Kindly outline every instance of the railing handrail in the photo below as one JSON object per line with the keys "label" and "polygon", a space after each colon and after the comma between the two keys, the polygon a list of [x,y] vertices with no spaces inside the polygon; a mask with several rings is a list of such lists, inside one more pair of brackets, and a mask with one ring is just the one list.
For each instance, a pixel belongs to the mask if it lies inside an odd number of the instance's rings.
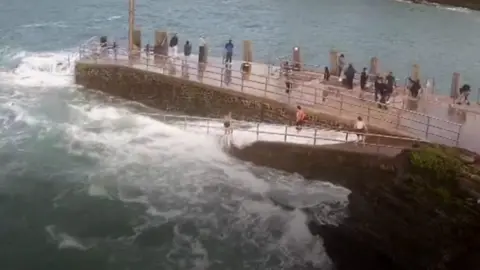
{"label": "railing handrail", "polygon": [[[255,130],[249,129],[245,129],[237,130],[243,132],[256,133],[258,137],[253,141],[262,141],[258,136],[262,134],[267,135],[274,135],[283,136],[283,142],[287,142],[289,137],[309,139],[313,139],[313,143],[304,145],[312,145],[316,146],[317,139],[334,142],[347,143],[349,142],[349,135],[363,135],[366,137],[373,137],[399,140],[399,141],[411,144],[411,146],[403,145],[393,145],[365,142],[361,142],[362,145],[377,147],[377,153],[382,147],[386,148],[407,149],[415,146],[413,144],[425,142],[424,140],[395,136],[371,133],[354,132],[343,130],[338,131],[336,130],[330,130],[336,132],[345,134],[344,139],[339,139],[318,135],[318,131],[322,131],[325,129],[320,129],[314,128],[314,135],[306,135],[299,133],[289,133],[289,128],[294,127],[287,125],[268,125],[264,123],[256,122],[250,122],[231,119],[232,127],[235,127],[235,124],[240,123],[249,124],[256,129]],[[158,115],[163,117],[163,121],[167,123],[172,120],[176,123],[181,123],[181,125],[185,130],[189,127],[196,127],[207,128],[206,132],[208,134],[210,129],[224,130],[224,126],[212,126],[211,123],[222,123],[225,119],[217,118],[212,118],[183,115]],[[283,127],[284,132],[276,132],[261,130],[262,126],[269,126],[270,128],[273,126]],[[205,121],[207,124],[202,124],[194,123],[197,121]]]}
{"label": "railing handrail", "polygon": [[[414,130],[422,132],[426,132],[426,136],[432,135],[449,140],[458,142],[460,132],[460,128],[462,125],[432,116],[424,114],[395,107],[392,107],[392,109],[397,110],[398,113],[393,113],[378,109],[368,106],[359,105],[352,103],[344,102],[347,104],[354,106],[359,106],[365,109],[368,109],[370,115],[370,111],[377,112],[385,116],[389,116],[396,117],[420,124],[426,127],[426,130],[421,130],[411,127],[406,127]],[[326,91],[331,93],[335,93],[337,97],[340,96],[342,105],[344,101],[343,98],[345,97],[354,99],[359,101],[359,98],[355,96],[351,96],[339,93],[340,89],[333,91],[325,87],[327,89],[320,89],[316,87],[311,87],[307,85],[302,85],[302,87],[309,88],[315,91],[315,100],[314,105],[320,104],[322,103],[316,103],[316,97],[317,99],[316,91],[319,90]],[[265,84],[265,89],[260,89],[252,87],[248,87],[255,90],[260,91],[267,93],[266,87],[267,85],[275,87],[279,86],[268,84],[269,77],[262,75],[251,73],[250,76],[255,76],[266,80],[261,82],[249,79],[249,81],[261,84]],[[447,132],[455,133],[457,135],[457,139],[448,138],[440,135],[439,134],[429,133],[429,127],[431,127],[446,131]],[[436,120],[458,127],[459,130],[457,131],[452,130],[442,127],[435,126],[430,123],[431,120]],[[427,123],[414,119],[408,118],[400,114],[401,111],[428,118],[427,119]],[[226,67],[217,66],[212,64],[208,64],[208,66],[220,69],[223,71]],[[149,54],[158,57],[163,58],[167,60],[172,58],[162,55],[161,55]],[[210,71],[204,70],[203,72],[216,74],[222,76],[223,76],[223,73],[218,73]],[[314,97],[311,93],[305,93],[302,88],[302,95]],[[377,104],[376,102],[370,101],[362,100],[363,103]],[[139,63],[144,65],[149,66],[148,60],[150,59],[148,57],[144,59],[148,62],[147,63]],[[230,78],[244,80],[242,73],[242,78],[233,76]],[[276,95],[290,97],[281,93],[275,92]],[[382,121],[389,123],[394,123],[387,121],[384,119],[376,118]],[[190,63],[198,64],[198,62],[188,61]],[[175,61],[171,62],[170,64],[176,65]],[[311,100],[307,100],[303,99],[303,101],[311,102]],[[216,80],[218,79],[210,78],[209,79]],[[120,49],[120,53],[121,52],[125,51]],[[302,99],[296,99],[302,101]],[[128,53],[126,56],[128,57]],[[235,85],[234,83],[231,84]]]}
{"label": "railing handrail", "polygon": [[[355,135],[357,134],[383,138],[394,139],[411,142],[428,142],[428,141],[416,138],[405,137],[399,136],[380,134],[376,133],[362,132],[348,130],[344,130],[330,129],[332,131]],[[165,121],[172,119],[178,119],[186,121],[206,121],[223,123],[226,120],[222,118],[218,118],[204,117],[187,115],[165,114],[150,114],[160,116]],[[293,127],[292,125],[272,124],[261,122],[255,122],[240,120],[232,119],[229,120],[233,123],[246,124],[253,124],[259,126],[268,126]],[[320,126],[305,126],[312,129],[325,130]]]}

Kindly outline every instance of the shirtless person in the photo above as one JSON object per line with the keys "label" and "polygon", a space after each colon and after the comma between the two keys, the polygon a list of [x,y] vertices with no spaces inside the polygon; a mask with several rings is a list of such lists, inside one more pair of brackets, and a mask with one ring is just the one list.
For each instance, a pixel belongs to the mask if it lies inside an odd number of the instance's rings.
{"label": "shirtless person", "polygon": [[364,135],[367,131],[367,127],[361,116],[358,116],[357,119],[356,124],[355,122],[354,129],[356,130],[357,134],[357,141],[354,143],[358,143],[361,140],[365,145],[365,135]]}
{"label": "shirtless person", "polygon": [[301,106],[297,106],[296,119],[296,127],[297,133],[301,131],[302,130],[302,126],[305,124],[306,116],[305,112],[302,110]]}

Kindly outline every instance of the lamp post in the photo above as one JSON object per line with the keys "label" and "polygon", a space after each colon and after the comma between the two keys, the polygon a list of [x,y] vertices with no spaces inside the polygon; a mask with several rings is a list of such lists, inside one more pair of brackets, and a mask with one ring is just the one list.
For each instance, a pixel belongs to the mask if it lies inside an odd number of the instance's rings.
{"label": "lamp post", "polygon": [[134,48],[133,43],[133,37],[135,21],[135,0],[129,0],[129,44],[128,48],[129,50],[129,54],[130,56]]}

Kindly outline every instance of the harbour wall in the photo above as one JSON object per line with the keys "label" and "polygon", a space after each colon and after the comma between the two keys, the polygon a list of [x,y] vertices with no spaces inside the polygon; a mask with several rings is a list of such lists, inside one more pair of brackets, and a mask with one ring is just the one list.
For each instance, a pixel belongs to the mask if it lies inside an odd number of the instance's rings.
{"label": "harbour wall", "polygon": [[[196,116],[216,118],[220,118],[231,112],[234,119],[248,121],[291,125],[294,121],[296,110],[294,106],[269,99],[231,90],[225,89],[159,73],[121,65],[87,62],[76,62],[75,71],[75,80],[77,84],[89,89],[99,90],[108,94],[139,102],[148,106],[168,112],[177,112]],[[340,116],[305,109],[309,118],[307,123],[324,128],[350,130],[354,119],[347,119]],[[370,125],[369,132],[379,134],[398,136],[404,136],[393,131]]]}

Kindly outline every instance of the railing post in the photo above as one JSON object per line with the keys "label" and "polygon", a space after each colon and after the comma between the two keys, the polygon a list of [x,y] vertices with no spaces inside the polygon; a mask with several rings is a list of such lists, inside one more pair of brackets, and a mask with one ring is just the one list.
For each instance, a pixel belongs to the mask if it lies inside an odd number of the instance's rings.
{"label": "railing post", "polygon": [[314,140],[313,145],[315,146],[316,145],[317,133],[317,129],[315,126],[314,133]]}
{"label": "railing post", "polygon": [[477,91],[477,104],[479,104],[480,100],[480,88],[478,88]]}
{"label": "railing post", "polygon": [[223,85],[224,70],[224,67],[222,67],[221,72],[221,76],[220,87],[224,86]]}
{"label": "railing post", "polygon": [[244,73],[245,72],[241,71],[241,92],[243,92],[244,84]]}
{"label": "railing post", "polygon": [[457,135],[456,144],[457,148],[459,146],[459,142],[461,133],[461,130],[463,126],[462,124],[461,127],[460,125],[458,131]]}
{"label": "railing post", "polygon": [[344,96],[342,93],[340,100],[340,115],[342,113],[343,107],[343,96]]}
{"label": "railing post", "polygon": [[210,121],[211,120],[207,119],[207,134],[209,134],[209,127]]}
{"label": "railing post", "polygon": [[345,142],[348,142],[348,137],[349,133],[347,132],[346,131]]}
{"label": "railing post", "polygon": [[268,83],[269,83],[269,79],[268,75],[265,79],[265,84],[264,93],[264,97],[268,96],[267,95]]}
{"label": "railing post", "polygon": [[396,128],[398,129],[400,124],[401,118],[401,110],[399,109],[397,109],[397,123]]}
{"label": "railing post", "polygon": [[256,140],[260,139],[259,138],[259,127],[260,123],[257,123],[256,130]]}
{"label": "railing post", "polygon": [[187,125],[187,116],[185,116],[184,119],[184,128],[186,131]]}
{"label": "railing post", "polygon": [[367,123],[370,123],[370,115],[371,109],[370,105],[367,104],[368,108],[367,106],[368,110],[367,115]]}
{"label": "railing post", "polygon": [[429,130],[431,117],[429,116],[427,116],[427,125],[426,129],[425,138],[428,139]]}
{"label": "railing post", "polygon": [[380,138],[377,134],[376,139],[377,149],[377,153],[380,152],[380,146],[379,142]]}
{"label": "railing post", "polygon": [[317,103],[317,95],[318,89],[316,88],[314,88],[314,105],[318,104]]}
{"label": "railing post", "polygon": [[285,129],[284,138],[284,142],[288,141],[287,140],[287,135],[288,127],[286,124]]}

